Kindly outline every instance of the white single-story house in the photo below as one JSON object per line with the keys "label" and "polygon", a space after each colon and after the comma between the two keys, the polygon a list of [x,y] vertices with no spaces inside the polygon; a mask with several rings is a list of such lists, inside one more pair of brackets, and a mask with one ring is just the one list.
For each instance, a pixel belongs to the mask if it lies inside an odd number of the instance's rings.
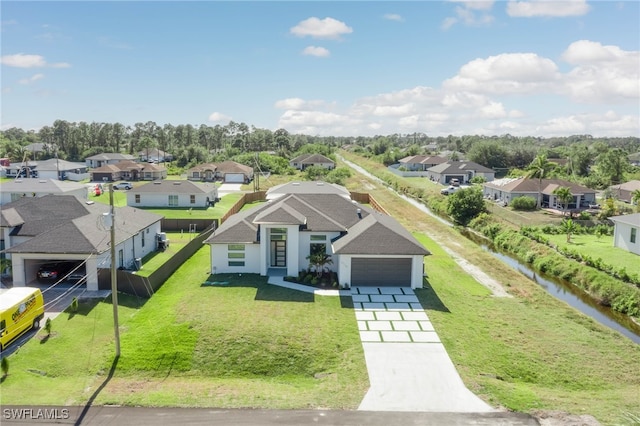
{"label": "white single-story house", "polygon": [[172,207],[195,208],[205,208],[215,203],[218,198],[217,186],[213,183],[197,183],[186,180],[159,180],[139,186],[127,191],[127,205],[134,207]]}
{"label": "white single-story house", "polygon": [[320,181],[294,181],[274,186],[266,191],[266,200],[273,200],[289,194],[337,194],[349,200],[351,199],[351,193],[344,187],[336,184]]}
{"label": "white single-story house", "polygon": [[37,162],[37,171],[39,179],[53,179],[78,181],[89,178],[88,169],[85,163],[71,162],[60,159],[53,158],[46,160]]}
{"label": "white single-story house", "polygon": [[459,183],[468,183],[473,177],[478,176],[484,177],[487,182],[494,180],[495,176],[495,171],[491,169],[471,161],[448,161],[427,169],[429,179],[447,186],[452,179],[458,179]]}
{"label": "white single-story house", "polygon": [[173,155],[164,151],[155,148],[152,149],[139,151],[138,156],[140,161],[153,162],[159,163],[162,162],[169,162],[173,160]]}
{"label": "white single-story house", "polygon": [[614,185],[609,187],[614,197],[624,202],[631,203],[633,198],[633,194],[636,190],[640,191],[640,180],[632,180],[618,185]]}
{"label": "white single-story house", "polygon": [[596,204],[596,191],[580,185],[567,181],[559,179],[542,179],[539,185],[538,179],[521,178],[505,178],[496,180],[483,184],[483,192],[485,198],[508,205],[514,198],[525,196],[533,198],[537,201],[541,191],[542,195],[542,207],[563,210],[564,205],[553,192],[555,190],[560,187],[568,187],[573,195],[573,200],[567,207],[567,209],[573,209],[586,208],[591,204]]}
{"label": "white single-story house", "polygon": [[[105,219],[111,209],[109,205],[88,201],[83,201],[74,196],[66,195],[49,195],[38,198],[22,198],[4,206],[0,214],[0,228],[5,255],[12,260],[13,286],[27,286],[36,280],[36,273],[41,265],[54,262],[76,262],[83,265],[86,272],[86,290],[98,290],[98,274],[100,270],[111,268],[110,243],[110,224]],[[161,215],[126,206],[115,208],[115,224],[116,260],[118,268],[128,268],[134,264],[135,259],[142,258],[157,249],[157,236],[161,231]]]}
{"label": "white single-story house", "polygon": [[114,164],[118,163],[122,161],[133,161],[136,159],[133,155],[117,153],[103,153],[92,156],[85,158],[86,165],[91,168],[96,168],[104,166],[110,164]]}
{"label": "white single-story house", "polygon": [[253,168],[233,161],[228,160],[218,164],[208,163],[197,165],[187,170],[187,179],[194,181],[203,181],[208,182],[216,180],[221,180],[226,183],[248,183],[253,179],[254,173]]}
{"label": "white single-story house", "polygon": [[614,222],[614,246],[635,254],[640,255],[640,213],[609,217],[610,220]]}
{"label": "white single-story house", "polygon": [[437,156],[417,155],[412,156],[408,156],[398,161],[399,165],[398,167],[402,167],[409,171],[425,171],[430,168],[443,163],[447,162],[447,159],[442,157]]}
{"label": "white single-story house", "polygon": [[26,197],[41,197],[47,195],[72,195],[86,201],[88,197],[88,190],[86,185],[74,182],[65,181],[61,181],[54,179],[37,179],[31,178],[29,179],[20,179],[3,182],[0,186],[0,205],[4,205],[16,200]]}
{"label": "white single-story house", "polygon": [[37,169],[38,163],[34,161],[27,161],[19,163],[11,163],[8,165],[4,166],[5,171],[4,175],[8,178],[37,178],[38,174]]}
{"label": "white single-story house", "polygon": [[326,169],[331,170],[335,168],[335,162],[329,158],[323,155],[319,154],[302,154],[290,160],[289,164],[293,167],[299,170],[305,170],[307,167],[314,166],[322,167]]}
{"label": "white single-story house", "polygon": [[255,208],[237,213],[225,221],[205,242],[210,245],[211,261],[211,273],[255,273],[264,276],[278,272],[297,277],[300,271],[311,267],[307,258],[310,254],[323,251],[331,256],[332,262],[325,267],[337,273],[339,285],[343,288],[354,286],[391,286],[422,288],[424,273],[423,266],[424,256],[430,254],[415,238],[394,219],[336,194],[289,194]]}

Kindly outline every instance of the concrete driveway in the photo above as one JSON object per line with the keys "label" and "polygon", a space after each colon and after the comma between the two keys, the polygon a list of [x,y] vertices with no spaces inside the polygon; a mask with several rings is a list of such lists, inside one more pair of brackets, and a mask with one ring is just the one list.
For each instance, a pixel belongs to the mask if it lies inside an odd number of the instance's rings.
{"label": "concrete driveway", "polygon": [[407,411],[465,413],[486,413],[496,411],[466,388],[432,325],[412,289],[392,287],[353,287],[352,296],[371,386],[358,409],[366,411]]}
{"label": "concrete driveway", "polygon": [[221,199],[226,194],[241,192],[241,188],[242,184],[238,183],[222,183],[220,187],[218,187],[218,195]]}

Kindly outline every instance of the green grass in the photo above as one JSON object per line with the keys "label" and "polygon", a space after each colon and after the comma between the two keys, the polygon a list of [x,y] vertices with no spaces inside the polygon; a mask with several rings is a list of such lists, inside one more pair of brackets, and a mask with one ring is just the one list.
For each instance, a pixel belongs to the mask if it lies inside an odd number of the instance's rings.
{"label": "green grass", "polygon": [[183,208],[165,208],[163,209],[149,208],[144,209],[154,213],[159,214],[169,219],[191,218],[202,219],[207,219],[220,218],[242,197],[243,193],[235,193],[231,194],[228,194],[221,198],[221,200],[216,203],[214,207],[204,208],[195,208],[191,209]]}
{"label": "green grass", "polygon": [[167,238],[170,243],[168,248],[164,251],[155,251],[149,254],[142,259],[142,269],[136,272],[137,275],[144,276],[148,276],[164,264],[167,260],[173,256],[187,244],[191,241],[193,234],[178,232],[167,232]]}
{"label": "green grass", "polygon": [[595,259],[601,258],[606,263],[619,269],[626,268],[627,272],[640,276],[640,257],[634,254],[613,246],[613,236],[603,236],[599,238],[597,236],[588,234],[576,234],[571,236],[571,242],[567,243],[566,238],[566,234],[553,235],[545,234],[545,236],[551,242],[559,247],[571,249]]}
{"label": "green grass", "polygon": [[[205,246],[183,265],[142,308],[120,306],[122,355],[111,378],[96,396],[94,403],[136,405],[289,408],[357,408],[368,387],[366,368],[354,313],[349,303],[337,297],[320,297],[265,284],[267,279],[252,274],[209,276],[209,250]],[[53,330],[58,333],[42,345],[34,338],[10,358],[10,375],[2,385],[2,404],[78,404],[86,402],[105,381],[111,365],[114,344],[110,304],[101,302],[86,315],[62,315],[53,321]],[[206,280],[230,282],[225,287],[200,286]],[[121,295],[125,305],[135,306],[137,300]],[[46,376],[28,371],[41,370]]]}

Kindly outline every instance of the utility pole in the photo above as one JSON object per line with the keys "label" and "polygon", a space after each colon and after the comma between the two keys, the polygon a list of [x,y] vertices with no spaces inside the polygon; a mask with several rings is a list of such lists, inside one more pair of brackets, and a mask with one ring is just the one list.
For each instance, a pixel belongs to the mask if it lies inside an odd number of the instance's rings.
{"label": "utility pole", "polygon": [[110,201],[110,246],[111,268],[111,281],[112,299],[114,323],[115,343],[115,354],[116,358],[120,356],[120,341],[119,332],[118,309],[117,284],[116,252],[115,239],[115,219],[114,196],[114,192],[113,183],[109,185]]}

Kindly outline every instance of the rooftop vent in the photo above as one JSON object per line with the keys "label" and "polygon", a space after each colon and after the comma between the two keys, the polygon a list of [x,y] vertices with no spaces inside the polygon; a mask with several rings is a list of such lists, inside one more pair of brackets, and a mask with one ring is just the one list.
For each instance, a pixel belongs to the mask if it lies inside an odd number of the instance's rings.
{"label": "rooftop vent", "polygon": [[91,200],[89,200],[85,202],[87,203],[85,204],[89,205],[93,205],[95,202]]}
{"label": "rooftop vent", "polygon": [[362,219],[362,213],[360,208],[359,207],[356,211],[357,214],[360,219]]}

